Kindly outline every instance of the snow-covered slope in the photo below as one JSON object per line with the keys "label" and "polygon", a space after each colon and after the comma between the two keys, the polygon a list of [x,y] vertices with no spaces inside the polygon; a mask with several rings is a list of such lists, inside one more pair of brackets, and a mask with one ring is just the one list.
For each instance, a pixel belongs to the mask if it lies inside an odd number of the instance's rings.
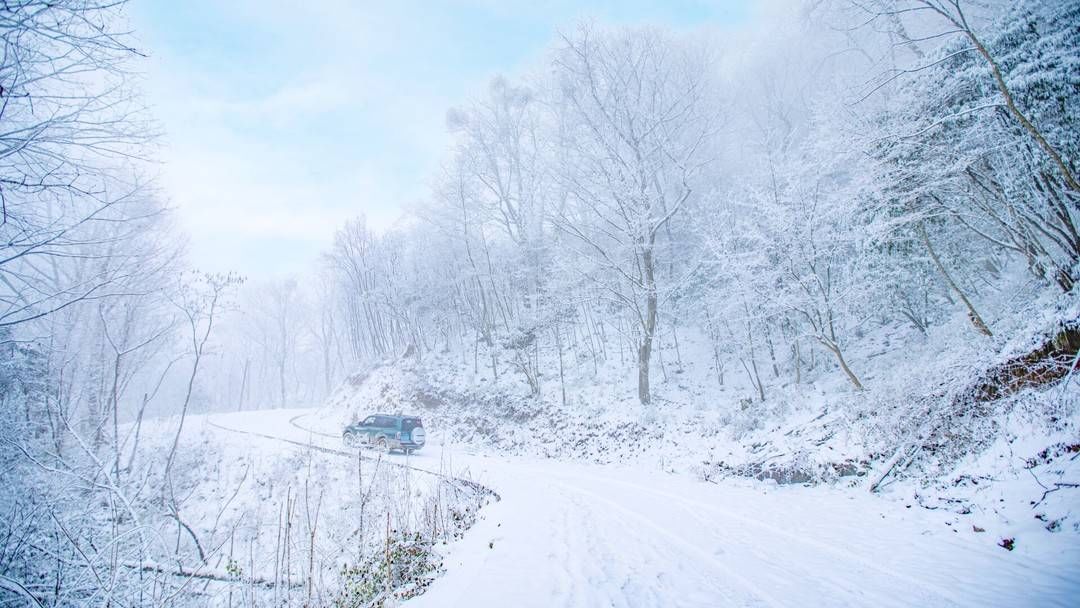
{"label": "snow-covered slope", "polygon": [[[569,462],[539,457],[476,452],[445,445],[432,445],[426,459],[436,452],[499,493],[502,499],[481,509],[478,523],[459,540],[442,549],[446,571],[424,594],[406,603],[417,607],[598,606],[1069,606],[1080,589],[1080,545],[1071,534],[1040,537],[1038,543],[1019,539],[1011,552],[999,547],[1000,521],[987,509],[962,516],[944,509],[924,509],[912,500],[884,500],[859,489],[823,485],[808,487],[732,479],[706,484],[689,476],[640,465]],[[301,424],[317,432],[316,441],[332,446],[336,422],[314,411]]]}
{"label": "snow-covered slope", "polygon": [[[630,582],[637,575],[671,580],[674,588],[719,589],[672,571],[644,567],[649,550],[620,548],[617,532],[630,529],[646,543],[679,547],[657,562],[703,562],[720,586],[740,587],[747,602],[781,571],[812,573],[794,566],[807,558],[775,534],[747,560],[758,560],[749,574],[709,552],[726,537],[719,531],[699,531],[708,541],[701,546],[692,517],[637,504],[649,499],[652,484],[677,484],[699,514],[754,502],[746,497],[763,493],[784,499],[750,509],[767,511],[772,528],[805,528],[818,521],[853,522],[849,539],[816,538],[822,545],[853,548],[873,537],[878,554],[856,552],[865,563],[880,564],[893,548],[902,561],[929,563],[937,586],[899,603],[986,605],[995,597],[1016,599],[1022,572],[1043,572],[1048,599],[1065,590],[1078,591],[1072,572],[1080,545],[1080,382],[1068,380],[1023,390],[976,408],[948,409],[958,387],[978,379],[979,373],[1032,348],[1053,319],[1013,319],[1015,340],[993,353],[980,353],[980,343],[954,342],[970,330],[963,318],[940,334],[895,350],[898,328],[864,339],[864,349],[856,351],[870,389],[858,393],[846,389],[843,378],[820,374],[814,382],[772,386],[765,402],[747,398],[748,388],[735,377],[719,388],[692,334],[682,337],[681,363],[672,351],[665,352],[668,380],[659,384],[663,399],[649,409],[637,404],[616,364],[595,369],[586,361],[567,372],[567,402],[563,405],[558,383],[551,379],[539,398],[529,396],[520,379],[507,370],[499,379],[458,354],[428,355],[420,362],[410,357],[373,366],[342,384],[318,415],[333,427],[378,410],[422,415],[428,428],[451,452],[524,459],[531,473],[523,478],[518,469],[484,468],[507,501],[489,512],[513,511],[515,488],[535,515],[506,514],[524,533],[489,532],[512,544],[507,560],[488,557],[474,532],[464,542],[478,544],[456,562],[470,572],[446,593],[474,594],[482,584],[469,576],[513,576],[498,564],[544,560],[526,555],[532,533],[523,519],[589,529],[590,539],[567,539],[550,554],[583,550],[630,557],[591,572],[592,583],[549,572],[548,583],[573,605],[587,605],[606,597],[629,597],[601,584],[605,576]],[[877,591],[860,597],[844,582],[819,582],[836,593],[815,589],[823,605],[876,603],[905,587],[900,581],[922,580],[920,571],[908,570],[907,578],[863,572],[869,581],[878,576]],[[564,472],[577,466],[592,472],[567,487]],[[608,477],[628,474],[621,467],[648,472],[645,480],[626,475],[614,489]],[[681,528],[656,531],[651,525],[673,517]],[[905,474],[889,476],[870,494],[885,472],[903,465]],[[950,554],[950,538],[963,538],[964,550]],[[889,528],[893,516],[914,527]],[[604,513],[614,514],[618,523],[601,521]]]}

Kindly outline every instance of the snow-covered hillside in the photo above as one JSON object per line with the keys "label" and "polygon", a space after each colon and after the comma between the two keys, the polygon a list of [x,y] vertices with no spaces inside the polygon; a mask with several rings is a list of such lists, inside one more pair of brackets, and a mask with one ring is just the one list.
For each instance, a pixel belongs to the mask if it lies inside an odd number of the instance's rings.
{"label": "snow-covered hillside", "polygon": [[[375,411],[421,415],[432,433],[456,452],[527,461],[536,479],[546,479],[545,466],[555,471],[599,464],[629,468],[677,485],[692,498],[691,510],[728,509],[745,501],[741,492],[763,492],[779,500],[771,526],[800,529],[840,506],[853,525],[847,534],[878,539],[882,554],[889,554],[888,542],[897,542],[900,562],[927,562],[917,547],[900,550],[916,537],[942,560],[929,569],[942,575],[941,584],[921,600],[910,595],[898,603],[1008,605],[1012,586],[983,566],[949,564],[970,558],[931,548],[931,538],[956,536],[990,563],[1041,572],[1053,593],[1024,605],[1038,605],[1055,594],[1063,606],[1068,593],[1080,592],[1071,567],[1080,543],[1080,424],[1077,407],[1080,385],[1069,380],[1031,388],[989,404],[983,416],[951,421],[944,429],[952,443],[942,449],[929,440],[913,449],[909,430],[929,428],[924,421],[897,418],[914,410],[903,402],[921,399],[940,408],[945,398],[925,390],[927,378],[956,372],[964,355],[927,339],[917,351],[888,349],[889,335],[881,338],[866,377],[882,388],[853,393],[840,382],[777,387],[764,404],[744,397],[748,387],[735,381],[722,389],[694,354],[695,338],[682,336],[683,363],[669,363],[670,382],[657,384],[658,394],[673,396],[643,409],[617,373],[583,364],[567,375],[568,405],[562,405],[556,383],[546,396],[532,397],[512,375],[496,381],[490,373],[475,374],[461,355],[406,357],[367,368],[342,383],[317,416],[333,429]],[[577,602],[623,596],[599,583],[600,572],[629,577],[622,562],[612,571],[599,564],[591,585],[569,579],[549,582]],[[494,563],[467,538],[470,547],[458,562],[471,578],[494,570]],[[920,522],[918,531],[899,532],[893,541],[885,541],[890,524],[858,510]],[[621,486],[614,503],[633,509],[651,483],[630,478],[632,492]],[[878,601],[870,590],[867,596],[823,595],[819,606]],[[785,538],[766,535],[780,543],[766,560],[771,568],[803,554],[781,552]],[[651,525],[673,514],[634,510],[623,525],[643,518]],[[530,542],[499,531],[488,532],[522,550]],[[1023,352],[1045,335],[1035,331],[1010,349]],[[568,514],[544,511],[544,517],[597,517],[596,512]],[[1011,356],[1007,350],[983,359],[987,367]],[[734,570],[760,586],[760,570]],[[518,487],[513,471],[500,469],[508,487]],[[598,482],[610,474],[608,468],[589,469]],[[475,591],[478,581],[446,583]],[[604,530],[606,523],[577,521],[581,525]],[[497,508],[514,518],[512,501]],[[559,484],[553,496],[575,496]],[[493,486],[509,499],[513,495],[496,481]],[[592,539],[596,551],[611,539]],[[876,565],[880,559],[857,553]],[[701,581],[683,581],[696,590]],[[580,546],[568,540],[567,552]],[[607,502],[591,505],[602,512]]]}
{"label": "snow-covered hillside", "polygon": [[[773,384],[765,401],[757,399],[746,375],[732,374],[719,386],[706,341],[692,330],[682,330],[679,350],[667,345],[658,351],[666,369],[656,383],[656,403],[643,407],[634,395],[627,368],[612,358],[598,366],[581,352],[560,379],[542,375],[540,396],[534,396],[513,369],[496,378],[489,367],[476,367],[459,353],[404,357],[369,366],[346,379],[325,403],[324,414],[342,425],[372,411],[416,413],[450,442],[511,453],[602,462],[637,462],[646,466],[691,472],[712,480],[732,475],[774,479],[782,483],[827,481],[866,486],[879,483],[887,487],[898,477],[917,485],[937,485],[959,476],[985,474],[997,478],[1004,469],[1030,481],[1023,464],[1051,445],[1080,443],[1078,420],[1080,383],[1069,380],[1033,385],[974,407],[964,400],[985,374],[1032,350],[1060,330],[1060,319],[1076,314],[1072,307],[1041,317],[1011,314],[1012,301],[1001,300],[1001,309],[989,308],[999,326],[1009,321],[1011,340],[998,340],[994,350],[967,338],[967,321],[960,316],[931,335],[915,339],[910,328],[890,326],[866,337],[850,358],[861,363],[867,389],[853,392],[839,373],[826,368],[809,382]],[[991,452],[999,467],[982,458]],[[542,356],[539,367],[555,367]],[[1011,457],[998,457],[1009,447]]]}

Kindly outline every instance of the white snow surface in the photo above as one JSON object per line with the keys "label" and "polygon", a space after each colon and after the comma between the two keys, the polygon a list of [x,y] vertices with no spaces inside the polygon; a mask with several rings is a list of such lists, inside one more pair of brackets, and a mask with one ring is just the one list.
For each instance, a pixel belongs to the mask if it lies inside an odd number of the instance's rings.
{"label": "white snow surface", "polygon": [[[483,508],[477,525],[445,549],[445,572],[424,595],[405,603],[411,607],[645,606],[1073,606],[1080,595],[1080,547],[1071,531],[1045,536],[1043,542],[1019,543],[1013,552],[999,547],[993,529],[977,533],[978,513],[966,518],[945,510],[928,510],[904,500],[884,499],[858,487],[775,485],[770,482],[726,479],[716,484],[638,464],[568,462],[537,457],[471,452],[445,445],[435,433],[426,449],[408,459],[416,467],[451,459],[455,470],[468,470],[471,478],[498,492],[502,499]],[[338,421],[314,411],[290,424],[296,409],[226,415],[229,424],[289,439],[340,448]],[[1075,497],[1067,495],[1071,512],[1076,512]]]}

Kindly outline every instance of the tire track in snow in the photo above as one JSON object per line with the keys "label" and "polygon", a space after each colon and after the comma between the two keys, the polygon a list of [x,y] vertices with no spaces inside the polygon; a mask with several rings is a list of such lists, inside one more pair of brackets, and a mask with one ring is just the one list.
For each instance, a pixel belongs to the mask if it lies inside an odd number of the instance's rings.
{"label": "tire track in snow", "polygon": [[[851,562],[859,563],[885,575],[895,577],[907,583],[932,588],[958,605],[979,606],[983,604],[960,599],[945,588],[878,565],[869,559],[860,556],[851,551],[795,534],[761,521],[748,518],[720,507],[654,488],[645,488],[619,480],[599,478],[592,479],[616,483],[639,490],[645,490],[663,498],[680,502],[689,507],[696,507],[723,516],[756,526],[765,527],[774,534],[819,548]],[[1013,562],[1013,567],[1056,579],[1061,582],[1074,586],[1080,585],[1080,578],[1062,575],[1055,571],[1056,566],[1028,558],[1021,562]],[[996,561],[1002,557],[999,552],[961,543],[949,536],[938,537],[938,541],[971,554]]]}
{"label": "tire track in snow", "polygon": [[[706,567],[702,569],[697,556],[688,556],[684,548],[657,534],[627,514],[614,510],[577,489],[548,478],[543,481],[543,494],[549,498],[547,504],[556,511],[545,520],[544,526],[552,530],[551,541],[546,556],[550,561],[551,599],[546,605],[554,607],[606,606],[610,608],[630,608],[684,606],[716,606],[716,598],[735,596],[755,603],[760,596],[746,593],[727,578]],[[681,582],[677,590],[666,582],[670,576]],[[687,599],[688,593],[710,598],[706,600]]]}
{"label": "tire track in snow", "polygon": [[[579,528],[584,539],[585,555],[602,555],[604,559],[590,559],[598,571],[598,577],[589,582],[603,587],[603,591],[571,606],[609,605],[613,608],[627,608],[683,606],[717,606],[717,599],[737,595],[752,602],[758,595],[748,595],[729,579],[701,566],[696,558],[688,559],[684,549],[657,535],[624,512],[613,511],[605,504],[598,504],[577,488],[571,488],[572,502],[582,514],[582,524]],[[626,537],[633,538],[632,551],[627,551]]]}
{"label": "tire track in snow", "polygon": [[294,416],[289,419],[289,424],[300,430],[311,434],[334,439],[339,439],[338,435],[322,432],[301,425],[296,421],[299,419],[307,416],[310,414],[304,413]]}
{"label": "tire track in snow", "polygon": [[959,606],[977,607],[981,604],[963,600],[954,593],[938,585],[921,580],[897,571],[880,566],[850,551],[783,530],[771,524],[741,515],[711,504],[689,499],[683,496],[651,487],[615,479],[573,474],[566,477],[595,482],[616,484],[640,492],[647,493],[691,507],[697,508],[756,528],[779,537],[804,544],[881,574],[904,582],[916,588],[929,589],[941,597]]}
{"label": "tire track in snow", "polygon": [[[783,571],[787,579],[817,582],[821,587],[832,591],[832,599],[847,598],[846,605],[853,606],[875,605],[880,607],[889,606],[908,606],[911,602],[900,597],[872,591],[862,586],[853,587],[849,581],[824,574],[822,571],[812,569],[797,560],[792,564],[790,559],[777,559],[778,555],[774,552],[763,552],[756,549],[758,544],[752,536],[736,527],[729,527],[724,529],[726,533],[722,534],[716,528],[716,522],[705,517],[696,511],[690,505],[668,500],[668,504],[677,508],[690,519],[697,522],[702,530],[708,530],[718,534],[725,545],[734,545],[761,563]],[[734,531],[739,536],[733,536],[730,531]],[[634,486],[635,491],[640,491]]]}
{"label": "tire track in snow", "polygon": [[648,518],[604,497],[583,489],[567,485],[559,482],[554,483],[566,490],[587,496],[594,501],[607,505],[614,511],[621,513],[626,517],[651,530],[672,544],[680,547],[685,551],[696,555],[702,560],[711,564],[739,586],[750,596],[758,598],[763,603],[774,608],[780,608],[784,605],[759,586],[716,559],[714,555],[653,522]]}
{"label": "tire track in snow", "polygon": [[[832,601],[843,597],[847,599],[844,603],[830,603],[829,605],[863,606],[867,605],[882,606],[906,606],[911,604],[900,597],[871,592],[861,587],[852,587],[849,582],[825,576],[798,563],[792,564],[775,559],[775,555],[755,550],[756,543],[752,537],[742,533],[738,538],[723,538],[724,544],[735,545],[761,563],[783,572],[784,577],[778,577],[773,573],[773,578],[780,578],[791,585],[793,580],[812,581],[820,584],[822,591],[830,590],[834,593],[827,596]],[[716,521],[710,521],[682,505],[681,509],[706,530],[715,529]],[[739,575],[757,590],[777,585],[774,581],[756,582],[747,577]],[[707,549],[699,546],[672,532],[684,540],[684,543],[698,548],[699,552],[709,556],[715,563],[722,563]],[[623,510],[636,515],[639,522],[642,518],[652,521],[647,515],[627,509]],[[592,493],[573,486],[571,490],[583,495],[596,496]],[[637,529],[637,525],[627,525],[622,528],[628,530]],[[734,572],[733,567],[725,565],[725,572]],[[660,552],[660,546],[656,545],[653,552]],[[669,563],[677,563],[681,560],[675,559]],[[796,571],[800,576],[791,577]],[[623,521],[629,522],[624,515]]]}
{"label": "tire track in snow", "polygon": [[[570,535],[576,543],[570,553],[575,556],[575,571],[581,592],[572,601],[565,603],[567,607],[608,605],[612,608],[630,608],[648,606],[687,605],[681,602],[673,602],[670,597],[661,599],[653,585],[646,585],[629,592],[635,582],[651,579],[644,574],[659,563],[671,569],[687,562],[669,543],[659,542],[622,513],[613,512],[604,505],[599,505],[573,487],[568,493],[565,487],[557,484],[553,486],[567,502],[566,519],[574,522]],[[628,551],[625,541],[628,537],[634,539],[632,551]],[[658,576],[668,573],[667,568],[654,572]]]}

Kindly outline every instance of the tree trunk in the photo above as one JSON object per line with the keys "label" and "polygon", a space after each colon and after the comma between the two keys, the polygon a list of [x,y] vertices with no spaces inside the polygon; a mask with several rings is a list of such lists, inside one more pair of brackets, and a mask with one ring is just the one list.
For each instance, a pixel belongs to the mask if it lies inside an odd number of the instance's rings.
{"label": "tree trunk", "polygon": [[180,412],[179,423],[168,454],[164,471],[164,476],[167,480],[170,475],[173,462],[177,450],[184,425],[188,408],[191,398],[195,381],[198,373],[202,355],[201,346],[196,348],[194,355],[194,360],[191,372],[189,376],[185,393]]}
{"label": "tree trunk", "polygon": [[280,407],[284,409],[286,406],[286,396],[287,392],[286,387],[286,364],[284,358],[282,358],[278,365],[279,386],[280,396]]}
{"label": "tree trunk", "polygon": [[764,324],[766,342],[770,357],[772,370],[774,374],[774,378],[779,378],[780,375],[777,360],[775,354],[775,348],[772,340],[768,320]]}
{"label": "tree trunk", "polygon": [[111,394],[110,398],[111,402],[113,434],[113,449],[114,453],[113,474],[116,484],[120,486],[120,469],[121,449],[119,437],[118,412],[118,386],[120,373],[121,359],[122,354],[116,353],[114,361]]}
{"label": "tree trunk", "polygon": [[244,364],[242,374],[239,394],[237,407],[237,411],[243,410],[247,391],[249,371],[250,367],[250,358],[246,358]]}
{"label": "tree trunk", "polygon": [[744,300],[743,304],[746,315],[746,322],[747,342],[749,350],[750,360],[750,368],[746,368],[745,361],[743,365],[750,377],[753,386],[757,389],[761,403],[765,401],[765,397],[763,385],[756,363],[756,354],[754,346],[754,337],[751,322],[751,317],[748,305]]}
{"label": "tree trunk", "polygon": [[801,369],[802,365],[800,349],[798,339],[796,339],[793,344],[792,348],[794,357],[794,362],[796,374],[796,384],[801,384]]}
{"label": "tree trunk", "polygon": [[944,279],[948,286],[952,289],[967,308],[969,317],[976,330],[989,337],[992,333],[972,304],[956,284],[951,277],[943,265],[932,246],[922,220],[916,226],[920,238],[937,269]]}
{"label": "tree trunk", "polygon": [[644,337],[638,351],[638,394],[641,405],[647,405],[651,402],[650,383],[650,372],[649,365],[651,354],[651,339]]}
{"label": "tree trunk", "polygon": [[650,379],[650,364],[653,340],[657,319],[657,309],[658,305],[654,271],[654,264],[651,247],[646,247],[642,253],[642,263],[645,277],[646,299],[646,313],[644,321],[643,333],[638,351],[638,389],[639,399],[642,405],[647,405],[651,402]]}
{"label": "tree trunk", "polygon": [[819,337],[819,341],[829,350],[834,354],[842,370],[846,375],[856,390],[864,390],[864,386],[859,379],[848,366],[838,345],[827,338]]}
{"label": "tree trunk", "polygon": [[555,332],[556,343],[558,355],[559,373],[562,405],[566,407],[566,392],[563,355],[563,348],[561,334],[561,330],[557,321],[554,328]]}

